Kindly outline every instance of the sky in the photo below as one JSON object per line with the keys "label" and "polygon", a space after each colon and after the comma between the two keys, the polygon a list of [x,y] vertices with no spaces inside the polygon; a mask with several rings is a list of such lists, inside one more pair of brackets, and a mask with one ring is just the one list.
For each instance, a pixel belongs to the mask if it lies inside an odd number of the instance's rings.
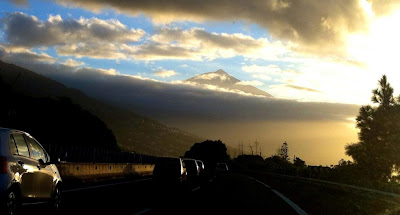
{"label": "sky", "polygon": [[[224,132],[216,122],[211,125],[206,121],[193,124],[188,123],[197,113],[186,113],[185,117],[166,116],[167,108],[157,116],[157,111],[147,113],[159,120],[190,131],[198,135],[225,138],[233,144],[241,138],[248,142],[256,138],[275,144],[264,144],[270,154],[285,138],[294,142],[301,140],[305,144],[292,146],[304,157],[308,156],[312,163],[330,164],[344,156],[344,144],[357,141],[354,117],[357,113],[356,105],[370,104],[371,89],[376,88],[378,79],[385,73],[395,90],[396,95],[400,93],[400,74],[397,70],[400,30],[397,26],[400,20],[400,1],[368,0],[253,0],[212,1],[174,0],[169,1],[55,0],[6,0],[0,2],[0,59],[26,67],[51,77],[65,81],[69,78],[85,73],[85,81],[92,81],[100,78],[110,80],[107,84],[112,85],[121,78],[143,81],[149,86],[163,86],[164,92],[186,92],[196,86],[181,87],[182,81],[203,73],[222,69],[246,84],[252,85],[267,92],[277,99],[282,99],[287,107],[292,107],[294,112],[300,108],[308,119],[273,117],[265,118],[263,122],[255,121],[257,117],[243,118],[225,126],[231,126],[233,130],[241,130],[240,125],[245,119],[248,130],[245,134],[219,136],[216,132]],[[316,116],[322,103],[343,106],[326,118]],[[274,137],[264,134],[279,132],[279,127],[293,128],[291,134]],[[329,142],[328,146],[321,147],[311,156],[306,155],[306,149],[315,147],[319,142]],[[256,106],[263,107],[258,98],[241,98],[234,101],[244,100]],[[82,85],[74,85],[97,97],[105,97],[97,90],[91,91]],[[313,140],[308,132],[329,134]],[[275,112],[266,115],[284,116],[279,108],[272,108]],[[332,151],[338,151],[327,160],[321,159]],[[304,113],[304,104],[313,111]],[[148,106],[142,106],[134,110],[147,110]],[[254,130],[269,128],[268,132]],[[205,106],[203,110],[216,111]],[[240,112],[237,108],[232,108],[236,114]],[[226,97],[219,94],[219,100]],[[211,118],[213,114],[203,113]],[[340,136],[333,140],[331,136]]]}

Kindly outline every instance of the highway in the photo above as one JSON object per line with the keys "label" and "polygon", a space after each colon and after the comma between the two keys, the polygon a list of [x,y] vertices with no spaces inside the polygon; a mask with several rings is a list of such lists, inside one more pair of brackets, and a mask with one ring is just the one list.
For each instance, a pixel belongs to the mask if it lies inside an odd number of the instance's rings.
{"label": "highway", "polygon": [[[130,215],[151,214],[258,214],[306,214],[300,208],[296,208],[296,205],[281,194],[267,185],[250,177],[231,173],[227,173],[219,176],[212,182],[208,182],[201,186],[193,186],[182,191],[178,191],[167,186],[162,188],[156,188],[150,178],[130,180],[122,180],[91,184],[83,186],[71,188],[67,188],[64,192],[63,203],[64,201],[63,214],[126,214]],[[30,206],[23,209],[32,213],[37,213],[44,209],[42,206]]]}

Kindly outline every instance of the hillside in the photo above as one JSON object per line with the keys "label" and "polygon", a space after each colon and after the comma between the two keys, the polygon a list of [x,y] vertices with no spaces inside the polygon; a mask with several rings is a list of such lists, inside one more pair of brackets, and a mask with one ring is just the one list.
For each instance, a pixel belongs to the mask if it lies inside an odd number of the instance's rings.
{"label": "hillside", "polygon": [[47,150],[57,148],[79,149],[79,151],[96,148],[101,150],[114,151],[118,150],[116,139],[111,130],[107,128],[104,122],[89,112],[83,109],[78,105],[72,103],[70,99],[63,97],[52,98],[50,97],[34,97],[16,92],[12,86],[3,82],[0,77],[0,99],[5,102],[0,105],[0,127],[12,128],[25,131],[36,137]]}
{"label": "hillside", "polygon": [[77,90],[67,87],[60,83],[33,72],[17,66],[0,61],[0,75],[5,83],[9,84],[17,92],[26,95],[36,97],[49,97],[51,98],[64,97],[70,98],[72,102],[78,104],[90,112],[97,116],[106,123],[107,127],[111,129],[115,136],[119,147],[124,150],[134,151],[140,153],[161,156],[180,156],[195,143],[202,140],[200,138],[183,131],[165,125],[145,117],[136,114],[124,109],[109,105],[89,97]]}

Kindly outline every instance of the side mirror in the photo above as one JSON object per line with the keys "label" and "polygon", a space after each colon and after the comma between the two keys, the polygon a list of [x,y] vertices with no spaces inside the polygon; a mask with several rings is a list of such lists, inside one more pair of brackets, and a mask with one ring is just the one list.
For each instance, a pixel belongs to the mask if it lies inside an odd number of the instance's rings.
{"label": "side mirror", "polygon": [[42,166],[48,165],[41,159],[38,160],[41,167]]}

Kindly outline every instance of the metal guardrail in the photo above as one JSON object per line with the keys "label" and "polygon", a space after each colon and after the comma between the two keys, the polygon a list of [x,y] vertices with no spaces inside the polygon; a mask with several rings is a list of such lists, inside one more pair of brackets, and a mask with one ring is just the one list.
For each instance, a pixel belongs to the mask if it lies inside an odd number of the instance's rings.
{"label": "metal guardrail", "polygon": [[55,144],[47,146],[46,150],[52,158],[58,158],[66,162],[94,163],[147,163],[151,164],[155,163],[156,158],[155,156],[140,154],[141,153],[118,151],[120,150],[115,149],[96,147],[85,146],[69,145],[64,145]]}
{"label": "metal guardrail", "polygon": [[100,176],[98,177],[109,176],[128,176],[133,175],[144,176],[148,176],[153,174],[154,166],[153,164],[136,164],[128,163],[124,164],[108,163],[58,163],[57,166],[61,176],[64,177],[71,177],[82,178],[93,177]]}

